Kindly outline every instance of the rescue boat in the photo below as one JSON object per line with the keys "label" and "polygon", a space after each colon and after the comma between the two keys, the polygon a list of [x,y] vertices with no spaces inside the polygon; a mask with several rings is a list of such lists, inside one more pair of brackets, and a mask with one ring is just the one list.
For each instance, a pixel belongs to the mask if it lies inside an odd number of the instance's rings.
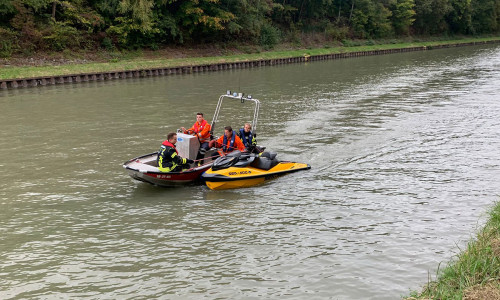
{"label": "rescue boat", "polygon": [[264,152],[260,154],[248,153],[243,153],[239,151],[234,151],[224,156],[216,159],[210,169],[202,174],[202,178],[210,189],[214,190],[218,190],[249,187],[257,185],[286,174],[302,170],[306,170],[312,168],[308,164],[286,161],[280,161],[276,159],[276,153],[272,152]]}
{"label": "rescue boat", "polygon": [[166,173],[160,171],[157,165],[157,160],[158,152],[147,154],[130,160],[124,163],[123,166],[128,172],[131,177],[136,180],[146,182],[154,185],[165,186],[174,186],[197,182],[200,178],[201,174],[212,166],[212,162],[199,166],[193,166],[193,167],[181,172],[170,172]]}
{"label": "rescue boat", "polygon": [[[133,179],[149,183],[154,185],[165,186],[174,186],[192,183],[200,180],[201,174],[212,166],[213,162],[211,156],[215,153],[215,149],[207,152],[204,157],[204,163],[201,165],[193,164],[187,169],[180,172],[161,172],[158,167],[157,160],[158,152],[155,152],[134,158],[124,163],[123,166],[128,172]],[[195,159],[199,149],[199,142],[197,137],[181,133],[177,133],[177,140],[176,148],[180,156],[186,158]]]}

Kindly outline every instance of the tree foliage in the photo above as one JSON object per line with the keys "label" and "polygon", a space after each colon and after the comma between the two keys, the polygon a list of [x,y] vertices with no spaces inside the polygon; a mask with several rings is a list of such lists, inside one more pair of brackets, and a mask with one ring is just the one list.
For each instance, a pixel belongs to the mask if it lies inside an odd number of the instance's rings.
{"label": "tree foliage", "polygon": [[413,23],[415,21],[414,17],[416,13],[414,9],[415,8],[415,4],[413,0],[396,0],[392,5],[391,9],[392,13],[392,26],[396,34],[401,35],[405,35],[409,33],[410,27]]}
{"label": "tree foliage", "polygon": [[415,21],[413,27],[416,32],[420,34],[436,34],[445,33],[449,32],[449,25],[446,21],[446,16],[451,12],[453,8],[448,0],[415,0],[415,13],[416,11]]}
{"label": "tree foliage", "polygon": [[352,20],[352,26],[356,35],[361,38],[376,38],[387,37],[392,34],[392,28],[390,20],[392,13],[388,8],[386,4],[381,1],[363,0],[357,0],[353,11]]}
{"label": "tree foliage", "polygon": [[348,38],[383,38],[414,34],[473,34],[496,33],[500,32],[500,0],[0,0],[0,51],[4,57],[16,52],[27,52],[48,49],[59,51],[66,49],[106,47],[132,48],[147,47],[155,49],[163,45],[235,41],[257,44],[270,49],[283,38],[292,41],[303,32],[320,33],[328,38],[342,40]]}
{"label": "tree foliage", "polygon": [[471,0],[471,25],[473,33],[487,33],[498,32],[500,29],[500,2],[493,0]]}

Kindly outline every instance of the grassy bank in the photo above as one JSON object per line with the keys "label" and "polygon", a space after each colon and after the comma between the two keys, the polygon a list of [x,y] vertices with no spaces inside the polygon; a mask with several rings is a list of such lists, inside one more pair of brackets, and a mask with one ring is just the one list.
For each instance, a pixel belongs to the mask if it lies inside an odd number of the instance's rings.
{"label": "grassy bank", "polygon": [[117,56],[106,61],[102,62],[70,63],[58,65],[24,66],[16,66],[10,65],[8,61],[4,61],[0,69],[0,79],[28,78],[33,77],[66,75],[70,74],[93,73],[116,71],[124,71],[157,68],[162,68],[211,64],[229,62],[236,62],[295,57],[306,55],[319,55],[352,52],[413,47],[424,46],[430,47],[440,45],[465,43],[491,41],[499,41],[500,37],[488,37],[484,38],[468,38],[448,40],[409,42],[396,42],[384,44],[376,44],[372,41],[356,42],[348,42],[343,44],[347,46],[325,46],[321,48],[309,49],[281,50],[253,53],[230,53],[226,55],[209,56],[209,57],[194,56],[181,58],[163,58],[160,51],[155,54],[146,56],[142,55],[138,55],[133,57]]}
{"label": "grassy bank", "polygon": [[413,292],[408,299],[500,299],[500,202],[493,207],[490,213],[490,218],[485,226],[478,234],[476,239],[469,242],[466,248],[459,254],[457,258],[448,264],[445,268],[438,271],[437,279],[427,284],[421,292]]}

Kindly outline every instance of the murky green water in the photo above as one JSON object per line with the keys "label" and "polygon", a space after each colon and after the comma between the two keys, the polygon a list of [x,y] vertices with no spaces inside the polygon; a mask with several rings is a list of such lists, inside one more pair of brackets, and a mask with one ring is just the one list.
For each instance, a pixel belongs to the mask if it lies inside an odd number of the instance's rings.
{"label": "murky green water", "polygon": [[[439,263],[448,261],[460,249],[486,218],[484,213],[500,196],[500,46],[482,46],[211,73],[0,91],[0,264],[0,298],[189,299],[397,299],[427,282],[428,274],[434,275]],[[212,191],[203,186],[169,189],[132,181],[121,166],[128,159],[157,150],[168,132],[193,123],[197,111],[203,111],[211,122],[218,96],[228,89],[250,93],[262,101],[258,142],[279,153],[278,158],[309,163],[313,169],[288,175],[263,185],[242,190]],[[225,113],[241,121],[229,124],[236,128],[248,119],[243,108],[228,107]]]}

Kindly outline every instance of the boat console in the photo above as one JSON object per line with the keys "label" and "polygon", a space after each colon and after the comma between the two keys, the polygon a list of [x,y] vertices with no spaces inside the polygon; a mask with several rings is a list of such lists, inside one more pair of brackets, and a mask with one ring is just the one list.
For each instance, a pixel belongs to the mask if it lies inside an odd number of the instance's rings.
{"label": "boat console", "polygon": [[196,159],[197,154],[200,147],[199,139],[195,136],[186,134],[179,132],[177,134],[177,141],[176,145],[175,145],[179,155],[182,157],[192,159],[192,160]]}

